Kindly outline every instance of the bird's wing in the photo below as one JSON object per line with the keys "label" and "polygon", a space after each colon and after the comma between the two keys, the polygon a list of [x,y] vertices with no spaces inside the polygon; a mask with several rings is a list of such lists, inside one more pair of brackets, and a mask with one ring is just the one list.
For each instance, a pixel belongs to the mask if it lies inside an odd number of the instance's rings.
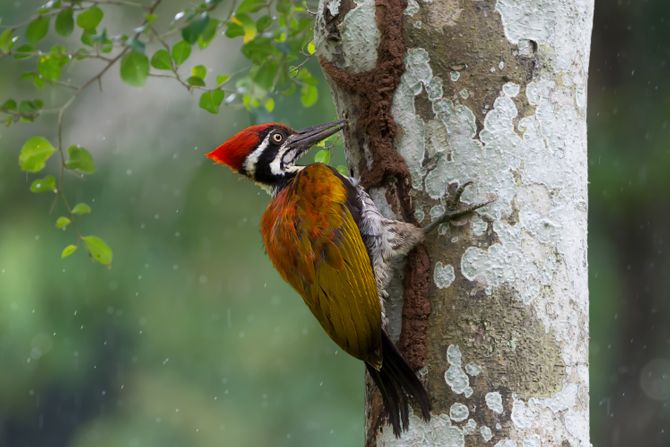
{"label": "bird's wing", "polygon": [[330,167],[320,164],[314,164],[306,167],[283,189],[277,194],[264,213],[261,224],[261,230],[268,255],[283,278],[295,288],[331,338],[348,353],[377,367],[381,367],[381,307],[370,259],[357,224],[349,207],[351,199],[343,178]]}

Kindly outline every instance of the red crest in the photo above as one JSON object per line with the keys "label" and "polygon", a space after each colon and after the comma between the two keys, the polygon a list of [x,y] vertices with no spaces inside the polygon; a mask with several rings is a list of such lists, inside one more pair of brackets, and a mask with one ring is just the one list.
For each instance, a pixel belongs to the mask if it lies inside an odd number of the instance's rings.
{"label": "red crest", "polygon": [[264,123],[248,127],[231,137],[221,145],[212,151],[206,154],[207,157],[217,163],[223,164],[228,166],[235,171],[240,171],[246,158],[253,150],[257,148],[261,141],[261,134],[269,127],[282,125],[278,123]]}

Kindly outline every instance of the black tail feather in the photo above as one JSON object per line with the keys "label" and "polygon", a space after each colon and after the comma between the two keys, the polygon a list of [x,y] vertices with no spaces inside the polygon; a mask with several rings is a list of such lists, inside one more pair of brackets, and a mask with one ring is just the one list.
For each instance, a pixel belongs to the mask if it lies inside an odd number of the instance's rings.
{"label": "black tail feather", "polygon": [[385,410],[396,437],[400,436],[401,432],[407,430],[409,423],[409,402],[410,398],[417,405],[423,419],[427,421],[430,419],[430,402],[424,387],[388,336],[382,331],[382,355],[383,361],[382,368],[378,371],[370,365],[366,364],[368,372],[381,393]]}

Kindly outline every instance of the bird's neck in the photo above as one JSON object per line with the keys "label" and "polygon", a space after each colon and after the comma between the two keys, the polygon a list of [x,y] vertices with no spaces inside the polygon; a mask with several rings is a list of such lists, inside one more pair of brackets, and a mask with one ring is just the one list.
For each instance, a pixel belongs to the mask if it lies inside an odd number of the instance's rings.
{"label": "bird's neck", "polygon": [[275,196],[286,187],[291,184],[294,179],[298,173],[304,169],[304,166],[299,166],[295,165],[290,167],[284,171],[283,175],[275,177],[271,183],[258,183],[259,186],[268,192],[271,196]]}

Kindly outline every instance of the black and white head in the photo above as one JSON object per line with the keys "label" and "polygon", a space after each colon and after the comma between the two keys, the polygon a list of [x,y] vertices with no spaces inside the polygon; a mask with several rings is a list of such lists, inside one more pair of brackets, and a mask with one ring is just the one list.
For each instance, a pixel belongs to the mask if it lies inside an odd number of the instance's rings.
{"label": "black and white head", "polygon": [[207,157],[218,163],[222,164],[262,185],[275,189],[280,188],[290,179],[304,167],[295,164],[313,145],[342,129],[346,124],[346,120],[339,120],[296,131],[280,123],[267,123],[250,126],[240,131],[214,150],[207,154]]}

